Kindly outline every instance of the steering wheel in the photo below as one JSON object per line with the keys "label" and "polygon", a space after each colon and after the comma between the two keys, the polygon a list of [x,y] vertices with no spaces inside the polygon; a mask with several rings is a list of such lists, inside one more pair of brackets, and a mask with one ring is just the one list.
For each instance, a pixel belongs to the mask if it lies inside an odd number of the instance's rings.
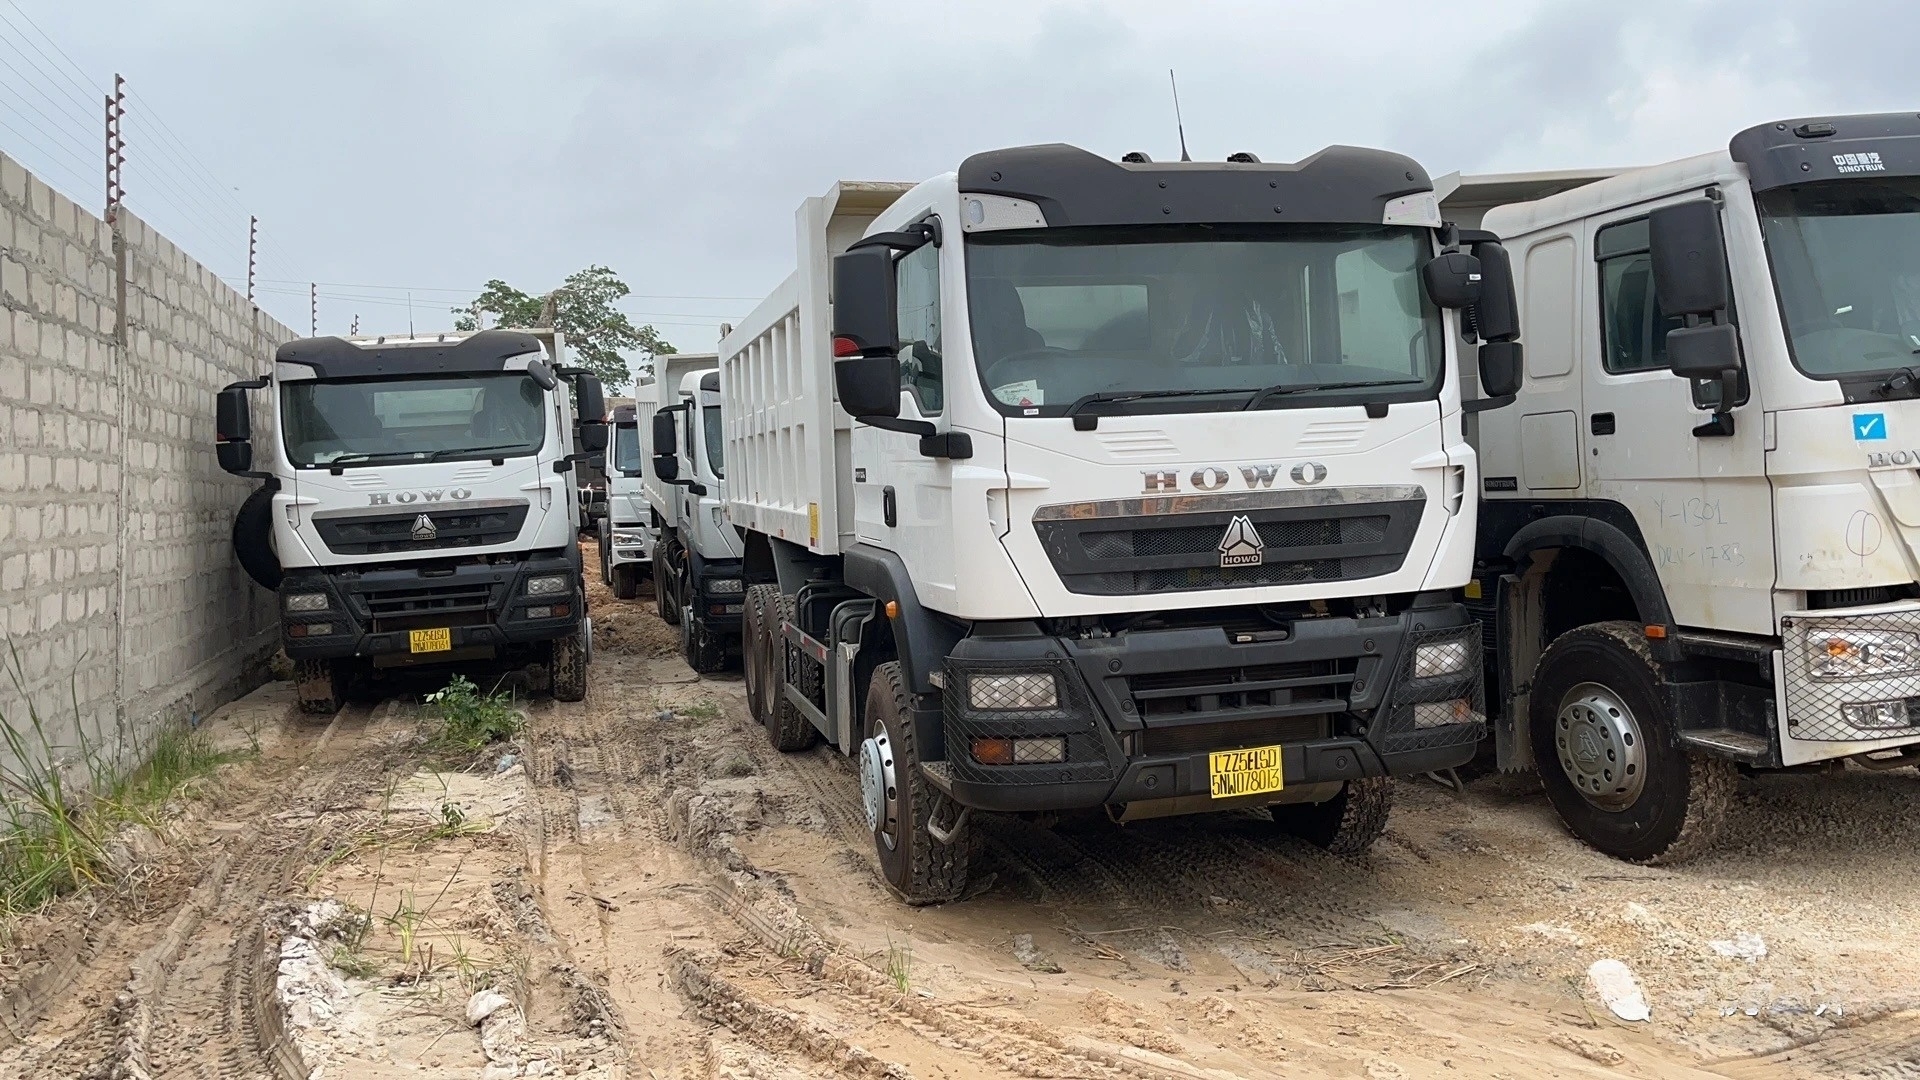
{"label": "steering wheel", "polygon": [[1070,350],[1058,347],[1044,345],[1016,350],[989,365],[985,372],[986,381],[990,388],[1018,380],[1002,375],[1002,369],[1021,361],[1068,355]]}

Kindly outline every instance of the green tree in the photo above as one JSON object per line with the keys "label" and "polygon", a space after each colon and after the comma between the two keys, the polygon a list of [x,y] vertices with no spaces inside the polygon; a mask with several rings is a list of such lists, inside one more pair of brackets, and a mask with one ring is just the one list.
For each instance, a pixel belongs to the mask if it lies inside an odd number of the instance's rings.
{"label": "green tree", "polygon": [[641,372],[649,371],[656,357],[678,351],[649,324],[636,326],[613,304],[631,292],[609,267],[594,265],[570,275],[559,288],[546,295],[528,294],[499,279],[489,280],[480,295],[468,306],[454,309],[457,330],[469,331],[481,328],[483,316],[490,315],[496,327],[521,328],[551,325],[562,334],[580,366],[596,373],[609,390],[618,391],[632,379],[625,354],[642,353]]}

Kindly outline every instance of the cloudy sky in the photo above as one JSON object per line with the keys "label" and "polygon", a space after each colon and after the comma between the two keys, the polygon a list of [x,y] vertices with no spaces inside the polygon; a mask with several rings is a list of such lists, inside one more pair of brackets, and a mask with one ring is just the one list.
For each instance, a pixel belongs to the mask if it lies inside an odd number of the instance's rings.
{"label": "cloudy sky", "polygon": [[1190,148],[1198,158],[1250,149],[1266,160],[1292,160],[1337,141],[1412,153],[1434,173],[1646,163],[1722,147],[1737,128],[1765,120],[1822,113],[1920,108],[1920,68],[1910,58],[1920,7],[1906,0],[1669,0],[1299,3],[1288,0],[900,0],[461,3],[0,0],[0,148],[98,211],[98,94],[118,71],[130,84],[128,203],[228,279],[244,281],[247,213],[263,220],[262,304],[285,322],[306,329],[306,281],[319,281],[321,332],[404,329],[410,309],[423,330],[494,276],[535,292],[592,262],[613,265],[637,294],[625,306],[685,349],[711,348],[718,320],[741,316],[792,269],[794,206],[839,178],[922,180],[987,147],[1064,140],[1110,156],[1141,148],[1157,158],[1178,156],[1165,71],[1177,68]]}

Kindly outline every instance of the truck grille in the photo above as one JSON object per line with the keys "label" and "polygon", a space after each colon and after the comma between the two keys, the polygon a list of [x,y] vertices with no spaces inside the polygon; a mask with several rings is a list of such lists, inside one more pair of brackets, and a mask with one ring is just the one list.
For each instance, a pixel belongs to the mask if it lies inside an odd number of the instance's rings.
{"label": "truck grille", "polygon": [[1142,751],[1148,755],[1163,755],[1196,753],[1303,742],[1323,737],[1328,733],[1328,721],[1322,715],[1258,720],[1191,724],[1169,728],[1148,727],[1142,735]]}
{"label": "truck grille", "polygon": [[1417,486],[1159,497],[1043,507],[1035,514],[1033,527],[1067,590],[1084,595],[1120,595],[1357,580],[1392,573],[1402,566],[1424,508],[1425,492]]}
{"label": "truck grille", "polygon": [[1354,660],[1320,661],[1134,675],[1126,681],[1137,714],[1151,734],[1156,729],[1180,729],[1199,726],[1217,728],[1303,717],[1317,724],[1319,717],[1348,710],[1347,690],[1354,679]]}
{"label": "truck grille", "polygon": [[474,625],[488,622],[492,587],[484,583],[392,589],[351,594],[362,617],[369,621],[372,632],[387,632],[433,626]]}
{"label": "truck grille", "polygon": [[[464,505],[434,510],[412,510],[396,513],[315,516],[314,527],[330,551],[339,554],[379,554],[428,551],[489,546],[511,542],[518,536],[528,514],[529,504],[523,500],[501,501],[496,503]],[[423,538],[422,517],[432,524],[431,536]]]}

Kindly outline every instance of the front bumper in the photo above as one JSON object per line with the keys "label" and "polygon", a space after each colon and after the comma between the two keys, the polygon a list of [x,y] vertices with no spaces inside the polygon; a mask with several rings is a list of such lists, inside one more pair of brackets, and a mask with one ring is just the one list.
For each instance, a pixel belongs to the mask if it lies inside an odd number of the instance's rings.
{"label": "front bumper", "polygon": [[1862,608],[1798,612],[1782,617],[1782,649],[1776,655],[1776,680],[1779,712],[1784,719],[1780,751],[1782,764],[1791,765],[1844,757],[1863,752],[1920,743],[1920,667],[1891,674],[1858,677],[1824,678],[1814,675],[1814,661],[1825,640],[1852,634],[1920,635],[1920,604],[1906,602]]}
{"label": "front bumper", "polygon": [[626,528],[616,526],[610,530],[611,541],[608,546],[609,565],[615,566],[632,563],[652,563],[656,534],[650,529]]}
{"label": "front bumper", "polygon": [[[1211,752],[1279,745],[1286,788],[1372,776],[1416,774],[1465,764],[1485,732],[1479,629],[1459,604],[1438,603],[1389,617],[1300,619],[1285,627],[1235,633],[1219,627],[1131,632],[1099,638],[973,636],[961,641],[945,664],[941,723],[945,760],[940,783],[960,804],[990,811],[1055,810],[1209,796]],[[973,690],[974,679],[1023,674],[1051,677],[1056,694],[1050,708],[995,708],[991,690]],[[971,752],[976,740],[1064,740],[1064,761],[993,765],[977,761]],[[1420,646],[1452,646],[1462,662],[1443,674],[1416,678],[1414,658]]]}
{"label": "front bumper", "polygon": [[[513,562],[494,563],[423,561],[420,565],[362,570],[347,567],[292,570],[283,581],[278,594],[283,645],[290,658],[305,659],[415,655],[422,661],[463,659],[487,649],[497,650],[564,637],[581,628],[585,615],[584,592],[577,560],[563,554],[544,554]],[[448,650],[412,653],[412,630],[448,629]],[[568,588],[538,595],[528,594],[529,579],[567,577]],[[290,597],[324,593],[328,606],[323,610],[289,610]]]}
{"label": "front bumper", "polygon": [[745,608],[744,567],[738,561],[704,562],[700,565],[691,602],[695,618],[711,633],[721,635],[739,635]]}

